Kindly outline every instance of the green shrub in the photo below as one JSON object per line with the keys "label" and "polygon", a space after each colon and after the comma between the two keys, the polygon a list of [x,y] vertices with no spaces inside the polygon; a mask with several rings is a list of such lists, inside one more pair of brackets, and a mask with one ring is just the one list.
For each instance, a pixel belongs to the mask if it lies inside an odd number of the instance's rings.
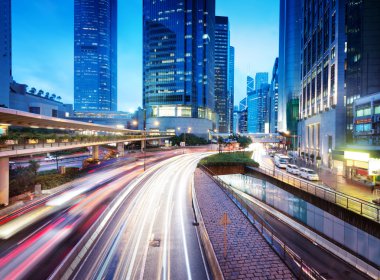
{"label": "green shrub", "polygon": [[210,166],[224,166],[243,165],[247,166],[258,167],[259,165],[257,162],[250,158],[252,157],[252,152],[235,152],[231,153],[221,153],[212,155],[205,158],[201,160],[199,164],[201,165]]}

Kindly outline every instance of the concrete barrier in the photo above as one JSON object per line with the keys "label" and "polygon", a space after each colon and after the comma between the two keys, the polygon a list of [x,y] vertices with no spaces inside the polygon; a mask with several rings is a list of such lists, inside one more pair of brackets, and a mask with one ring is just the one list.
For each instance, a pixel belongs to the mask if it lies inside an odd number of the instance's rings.
{"label": "concrete barrier", "polygon": [[208,235],[198,203],[194,186],[194,177],[192,183],[191,189],[192,187],[192,200],[196,221],[200,224],[197,228],[201,241],[204,251],[206,257],[212,273],[213,279],[224,280],[224,277],[218,261],[214,251],[214,249]]}

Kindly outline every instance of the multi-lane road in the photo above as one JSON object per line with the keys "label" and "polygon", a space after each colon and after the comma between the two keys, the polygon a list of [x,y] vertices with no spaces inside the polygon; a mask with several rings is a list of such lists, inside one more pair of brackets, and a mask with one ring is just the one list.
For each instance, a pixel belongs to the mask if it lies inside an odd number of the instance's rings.
{"label": "multi-lane road", "polygon": [[193,175],[197,163],[205,154],[188,154],[167,160],[153,167],[125,188],[130,194],[120,205],[112,215],[113,217],[107,225],[104,232],[93,247],[87,252],[86,257],[82,259],[74,275],[74,279],[205,279],[209,279],[209,273],[202,252],[198,237],[196,228],[193,224],[194,218],[191,201],[191,186]]}
{"label": "multi-lane road", "polygon": [[103,227],[90,251],[86,251],[71,276],[77,279],[114,278],[145,278],[208,279],[208,272],[200,247],[196,229],[192,223],[194,218],[191,205],[190,190],[193,172],[199,159],[208,154],[203,152],[182,155],[177,150],[150,154],[146,159],[147,170],[144,172],[142,159],[132,162],[116,161],[109,165],[94,171],[89,175],[74,182],[66,189],[38,200],[6,216],[0,218],[0,248],[0,279],[45,279],[63,265],[72,251],[84,238],[93,224],[105,217],[102,223]]}

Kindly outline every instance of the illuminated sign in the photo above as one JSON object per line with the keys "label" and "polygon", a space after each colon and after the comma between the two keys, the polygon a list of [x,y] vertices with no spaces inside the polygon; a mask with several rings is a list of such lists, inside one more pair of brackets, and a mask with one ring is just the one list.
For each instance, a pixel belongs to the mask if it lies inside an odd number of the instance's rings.
{"label": "illuminated sign", "polygon": [[366,118],[368,119],[358,119],[354,122],[357,124],[371,123],[371,121],[372,123],[371,118]]}
{"label": "illuminated sign", "polygon": [[368,173],[369,175],[380,176],[380,159],[369,158],[369,164]]}
{"label": "illuminated sign", "polygon": [[349,151],[345,151],[344,154],[344,158],[347,159],[359,161],[363,161],[368,162],[369,158],[369,153],[353,152]]}

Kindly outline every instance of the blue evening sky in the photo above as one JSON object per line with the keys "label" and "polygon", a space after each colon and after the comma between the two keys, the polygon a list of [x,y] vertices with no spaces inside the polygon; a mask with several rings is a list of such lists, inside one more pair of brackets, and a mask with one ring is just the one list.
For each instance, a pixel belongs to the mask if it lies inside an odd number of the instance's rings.
{"label": "blue evening sky", "polygon": [[[13,76],[17,82],[26,84],[61,96],[64,103],[73,103],[73,0],[12,0],[13,52]],[[235,105],[246,95],[245,83],[247,75],[253,75],[257,72],[271,72],[275,58],[278,54],[279,0],[217,0],[216,14],[230,17],[231,43],[235,48]],[[118,15],[118,110],[135,110],[142,102],[142,0],[119,0]]]}

